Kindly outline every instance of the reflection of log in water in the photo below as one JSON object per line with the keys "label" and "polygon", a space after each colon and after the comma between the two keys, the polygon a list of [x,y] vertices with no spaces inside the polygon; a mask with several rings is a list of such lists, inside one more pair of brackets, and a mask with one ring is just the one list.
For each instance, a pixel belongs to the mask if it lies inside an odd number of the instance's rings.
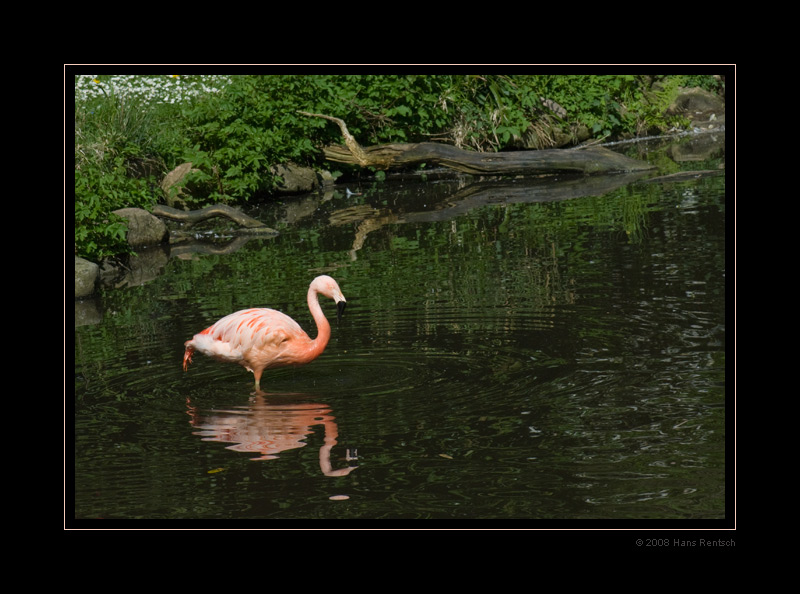
{"label": "reflection of log in water", "polygon": [[[190,423],[198,429],[195,434],[207,440],[233,444],[226,447],[234,451],[259,454],[254,460],[275,460],[280,453],[307,446],[305,439],[314,433],[313,427],[323,426],[323,444],[319,452],[319,463],[322,474],[332,477],[349,475],[357,466],[349,466],[335,470],[330,460],[332,448],[337,444],[338,426],[329,406],[317,403],[301,403],[286,400],[287,396],[283,395],[279,398],[255,397],[249,406],[237,407],[233,410],[216,410],[201,414],[194,406],[189,406]],[[356,458],[348,451],[345,458],[348,463]]]}
{"label": "reflection of log in water", "polygon": [[226,255],[234,253],[240,249],[248,242],[254,239],[251,235],[244,237],[236,237],[224,242],[213,242],[191,239],[185,241],[180,243],[173,243],[170,247],[170,257],[176,257],[185,259],[189,258],[191,254]]}
{"label": "reflection of log in water", "polygon": [[553,177],[499,182],[495,181],[479,182],[470,185],[460,190],[438,205],[431,211],[404,214],[402,218],[404,222],[422,222],[450,220],[478,207],[490,204],[506,204],[561,201],[590,196],[601,196],[633,182],[648,174],[644,172],[592,177],[580,176]]}
{"label": "reflection of log in water", "polygon": [[388,224],[446,221],[458,217],[475,208],[490,204],[504,204],[559,201],[589,196],[600,196],[636,181],[648,173],[639,173],[589,177],[583,176],[565,176],[541,178],[526,178],[510,181],[481,181],[470,184],[439,200],[432,208],[417,212],[405,212],[401,209],[394,211],[386,207],[379,209],[364,205],[337,210],[330,216],[330,225],[357,224],[356,233],[350,255],[354,261],[368,234]]}
{"label": "reflection of log in water", "polygon": [[335,211],[329,218],[331,226],[338,226],[348,224],[356,224],[356,230],[352,248],[349,252],[351,260],[355,261],[357,257],[357,252],[361,249],[366,238],[370,232],[380,229],[385,225],[397,222],[399,218],[398,214],[392,212],[388,209],[377,209],[367,205],[362,205]]}
{"label": "reflection of log in water", "polygon": [[222,255],[235,252],[251,239],[277,236],[278,232],[266,226],[262,222],[226,205],[217,204],[193,211],[184,211],[163,205],[156,205],[153,209],[152,214],[159,217],[184,224],[189,227],[213,218],[226,218],[239,225],[238,229],[227,231],[225,235],[230,235],[233,239],[223,242],[211,242],[198,239],[194,233],[177,230],[173,230],[170,237],[171,243],[170,256],[185,258],[188,254],[197,253]]}

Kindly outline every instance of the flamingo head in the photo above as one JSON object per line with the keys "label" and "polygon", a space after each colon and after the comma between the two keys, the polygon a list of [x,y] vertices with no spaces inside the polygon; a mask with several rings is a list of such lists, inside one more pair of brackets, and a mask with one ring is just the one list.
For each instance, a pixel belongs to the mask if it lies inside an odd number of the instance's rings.
{"label": "flamingo head", "polygon": [[334,300],[337,305],[337,320],[340,320],[346,307],[346,300],[337,283],[334,279],[326,275],[315,277],[311,284],[311,289],[324,296]]}

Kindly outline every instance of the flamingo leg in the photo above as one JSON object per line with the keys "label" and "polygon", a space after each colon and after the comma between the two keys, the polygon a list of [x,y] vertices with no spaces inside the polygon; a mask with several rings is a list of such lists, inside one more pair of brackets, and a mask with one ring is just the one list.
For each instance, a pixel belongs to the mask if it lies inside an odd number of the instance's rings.
{"label": "flamingo leg", "polygon": [[255,384],[255,390],[252,395],[264,395],[260,388],[260,381],[262,373],[262,370],[254,370]]}

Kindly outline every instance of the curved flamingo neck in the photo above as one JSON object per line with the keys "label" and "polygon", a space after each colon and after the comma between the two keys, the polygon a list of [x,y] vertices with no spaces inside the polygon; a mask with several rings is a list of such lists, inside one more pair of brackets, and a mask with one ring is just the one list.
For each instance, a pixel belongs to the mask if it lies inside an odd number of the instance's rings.
{"label": "curved flamingo neck", "polygon": [[307,297],[308,306],[317,327],[317,337],[311,341],[312,346],[309,353],[314,359],[323,352],[329,341],[331,334],[331,328],[329,323],[323,312],[319,302],[317,290],[310,286]]}

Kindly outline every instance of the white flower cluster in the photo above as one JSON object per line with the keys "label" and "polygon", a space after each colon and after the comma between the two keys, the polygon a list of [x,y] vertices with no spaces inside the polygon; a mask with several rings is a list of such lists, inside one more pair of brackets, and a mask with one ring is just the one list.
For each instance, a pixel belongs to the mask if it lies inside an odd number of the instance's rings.
{"label": "white flower cluster", "polygon": [[171,75],[146,76],[140,75],[123,75],[100,78],[96,76],[80,75],[75,77],[75,102],[82,102],[101,97],[105,94],[121,97],[135,97],[147,102],[158,103],[178,103],[187,98],[218,91],[231,81],[230,77],[214,75],[193,75],[189,76]]}

